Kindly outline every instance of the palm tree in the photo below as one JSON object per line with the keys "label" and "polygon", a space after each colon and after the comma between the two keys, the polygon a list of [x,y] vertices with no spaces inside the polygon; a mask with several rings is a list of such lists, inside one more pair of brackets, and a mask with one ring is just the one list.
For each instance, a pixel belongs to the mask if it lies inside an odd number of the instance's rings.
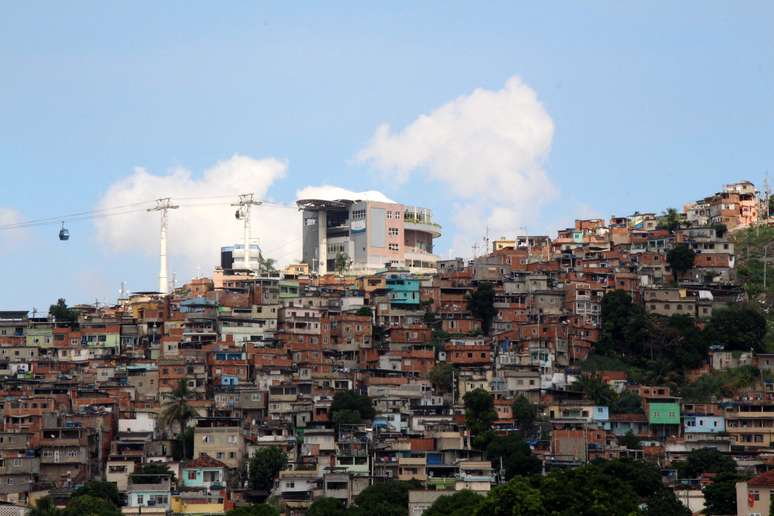
{"label": "palm tree", "polygon": [[[187,402],[194,397],[194,393],[189,389],[186,379],[180,379],[178,385],[170,394],[169,400],[165,402],[160,415],[160,422],[170,429],[175,422],[179,424],[179,433],[184,430],[189,420],[198,414]],[[186,456],[185,443],[185,439],[181,439],[181,444],[183,448],[183,455]]]}
{"label": "palm tree", "polygon": [[259,255],[259,265],[261,270],[269,273],[275,271],[275,260],[271,258],[265,258],[261,255]]}

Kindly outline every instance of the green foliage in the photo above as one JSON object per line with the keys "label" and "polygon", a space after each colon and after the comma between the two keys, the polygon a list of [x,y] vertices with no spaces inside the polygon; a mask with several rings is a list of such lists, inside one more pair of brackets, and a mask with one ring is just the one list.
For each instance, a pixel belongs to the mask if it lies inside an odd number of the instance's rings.
{"label": "green foliage", "polygon": [[670,490],[664,489],[647,499],[644,514],[648,516],[691,516],[691,511],[681,502],[677,498],[674,492]]}
{"label": "green foliage", "polygon": [[172,454],[175,461],[186,460],[190,460],[193,458],[194,444],[194,429],[190,427],[186,427],[183,431],[179,433],[173,444]]}
{"label": "green foliage", "polygon": [[497,414],[494,407],[494,400],[492,394],[483,389],[479,388],[465,394],[464,398],[465,414],[465,424],[474,437],[489,431],[492,425],[497,418]]}
{"label": "green foliage", "polygon": [[95,480],[91,480],[78,488],[72,493],[72,497],[85,496],[91,496],[104,499],[108,501],[116,507],[121,506],[121,497],[117,488],[116,483]]}
{"label": "green foliage", "polygon": [[440,496],[423,514],[423,516],[469,516],[484,499],[481,495],[469,490],[462,490],[453,493],[455,494]]}
{"label": "green foliage", "polygon": [[637,511],[639,500],[633,488],[623,480],[614,476],[607,474],[598,465],[589,465],[576,469],[553,472],[543,479],[540,489],[544,501],[544,505],[549,514],[577,515],[625,515]]}
{"label": "green foliage", "polygon": [[678,275],[684,273],[693,267],[695,257],[695,253],[691,248],[684,244],[678,244],[668,251],[667,256],[667,260],[671,268],[674,281],[677,282]]}
{"label": "green foliage", "polygon": [[668,208],[659,218],[657,225],[657,229],[667,229],[670,233],[674,233],[680,226],[681,222],[681,216],[679,212],[674,208]]}
{"label": "green foliage", "polygon": [[258,449],[250,459],[248,473],[248,479],[250,487],[255,490],[270,492],[273,487],[274,481],[280,471],[286,467],[287,463],[287,457],[286,453],[276,446],[272,446]]}
{"label": "green foliage", "polygon": [[642,413],[643,411],[641,399],[637,393],[629,390],[624,390],[621,394],[617,395],[615,399],[609,408],[612,413],[617,414],[625,414]]}
{"label": "green foliage", "polygon": [[[197,412],[187,403],[194,397],[194,393],[189,390],[186,378],[181,378],[175,388],[171,393],[167,401],[163,404],[160,416],[160,422],[168,428],[171,428],[174,423],[177,423],[180,431],[184,430],[189,420],[197,416]],[[186,441],[182,440],[180,444],[182,447],[182,455],[188,456],[189,452]]]}
{"label": "green foliage", "polygon": [[328,497],[321,497],[314,501],[306,513],[306,516],[340,516],[346,513],[346,509],[339,499]]}
{"label": "green foliage", "polygon": [[524,476],[540,473],[541,469],[541,463],[533,454],[528,444],[517,434],[510,434],[506,436],[494,436],[485,451],[485,457],[492,462],[494,468],[498,472],[500,465],[500,460],[502,460],[502,464],[505,471],[505,480],[510,479],[517,475]]}
{"label": "green foliage", "polygon": [[647,340],[650,325],[642,307],[633,303],[630,295],[622,290],[615,290],[604,295],[601,304],[602,327],[599,341],[595,347],[600,352],[604,354],[617,354],[623,356],[638,356],[643,354],[644,344]]}
{"label": "green foliage", "polygon": [[367,316],[371,317],[373,315],[373,311],[371,307],[367,306],[362,306],[356,311],[356,315],[361,316]]}
{"label": "green foliage", "polygon": [[474,316],[482,321],[482,329],[484,334],[488,335],[490,331],[494,318],[497,314],[497,310],[494,305],[495,291],[493,285],[489,283],[482,283],[468,296],[468,308]]}
{"label": "green foliage", "polygon": [[760,378],[759,371],[751,366],[743,366],[743,367],[721,371],[713,371],[700,377],[694,382],[681,386],[680,395],[688,402],[709,402],[726,397],[732,397],[738,390],[753,386]]}
{"label": "green foliage", "polygon": [[346,253],[340,251],[335,254],[335,269],[337,273],[342,274],[349,269],[350,265],[351,265],[351,261]]}
{"label": "green foliage", "polygon": [[448,363],[439,363],[430,370],[428,377],[436,392],[443,394],[450,392],[452,389],[453,375],[454,369],[452,365]]}
{"label": "green foliage", "polygon": [[421,483],[414,481],[407,482],[391,480],[389,481],[376,483],[363,490],[355,499],[355,506],[352,511],[354,515],[363,516],[373,516],[377,515],[394,516],[405,516],[408,512],[408,497],[409,490],[421,488]]}
{"label": "green foliage", "polygon": [[736,482],[744,480],[746,478],[732,473],[725,473],[715,477],[712,483],[703,489],[705,500],[706,514],[711,515],[725,515],[736,514]]}
{"label": "green foliage", "polygon": [[275,260],[271,258],[266,258],[261,254],[259,254],[259,267],[262,272],[276,272],[275,264]]}
{"label": "green foliage", "polygon": [[522,477],[516,477],[506,484],[495,487],[473,512],[477,516],[505,516],[518,515],[541,516],[549,514],[544,505],[543,497],[539,488],[533,487],[528,480]]}
{"label": "green foliage", "polygon": [[736,462],[731,456],[726,455],[714,448],[704,448],[691,451],[684,462],[675,463],[680,478],[697,478],[704,473],[730,473],[732,474],[736,472]]}
{"label": "green foliage", "polygon": [[608,406],[612,405],[617,398],[616,394],[610,386],[597,374],[582,374],[571,387],[575,390],[582,392],[585,397],[593,401],[595,405]]}
{"label": "green foliage", "polygon": [[742,304],[730,306],[722,309],[714,310],[711,318],[706,327],[705,331],[712,344],[724,346],[724,350],[735,350],[748,351],[752,349],[757,352],[763,351],[763,344],[767,329],[766,319],[763,315],[751,306]]}
{"label": "green foliage", "polygon": [[52,498],[50,496],[46,496],[36,501],[35,505],[27,514],[27,516],[61,516],[61,511],[57,509]]}
{"label": "green foliage", "polygon": [[357,425],[362,423],[362,419],[359,412],[357,410],[347,409],[340,409],[332,414],[332,422],[337,425]]}
{"label": "green foliage", "polygon": [[119,516],[123,513],[109,501],[105,499],[89,495],[74,497],[69,500],[66,506],[61,512],[61,516]]}
{"label": "green foliage", "polygon": [[628,450],[636,450],[641,449],[641,443],[639,438],[630,430],[619,440],[621,445],[625,446]]}
{"label": "green foliage", "polygon": [[538,414],[538,408],[525,397],[523,395],[518,397],[513,401],[512,408],[513,415],[519,430],[523,434],[531,434],[535,428],[535,424]]}
{"label": "green foliage", "polygon": [[[347,424],[345,421],[352,421],[355,417],[352,412],[357,413],[360,419],[349,424],[356,424],[363,420],[371,420],[375,415],[375,411],[373,407],[371,399],[365,395],[361,395],[352,391],[339,391],[334,396],[331,406],[330,411],[332,419],[335,423],[339,417],[342,421],[337,424]],[[347,411],[342,414],[337,416],[338,412]]]}
{"label": "green foliage", "polygon": [[50,305],[49,314],[50,316],[54,317],[57,322],[76,322],[78,319],[78,311],[68,308],[65,298],[59,298],[56,304]]}
{"label": "green foliage", "polygon": [[275,508],[265,503],[255,504],[237,507],[225,513],[225,516],[280,516],[280,512]]}
{"label": "green foliage", "polygon": [[130,476],[132,482],[148,484],[155,483],[162,483],[163,479],[161,476],[165,475],[169,477],[172,482],[175,478],[174,474],[165,463],[145,463]]}

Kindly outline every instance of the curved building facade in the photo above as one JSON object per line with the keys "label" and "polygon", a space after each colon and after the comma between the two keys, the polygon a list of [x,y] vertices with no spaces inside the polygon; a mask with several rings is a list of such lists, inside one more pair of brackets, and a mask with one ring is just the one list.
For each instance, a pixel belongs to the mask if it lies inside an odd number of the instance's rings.
{"label": "curved building facade", "polygon": [[402,204],[362,200],[333,200],[304,199],[296,201],[303,214],[303,262],[308,264],[311,271],[323,274],[336,271],[346,261],[346,271],[353,274],[368,273],[383,269],[388,265],[407,268],[416,273],[435,273],[438,257],[433,254],[433,240],[441,235],[441,227],[433,222],[431,210]]}

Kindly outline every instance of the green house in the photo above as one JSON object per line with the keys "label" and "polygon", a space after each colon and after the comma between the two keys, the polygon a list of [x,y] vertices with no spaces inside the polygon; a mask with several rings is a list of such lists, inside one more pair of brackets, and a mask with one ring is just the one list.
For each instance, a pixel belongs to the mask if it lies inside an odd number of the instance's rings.
{"label": "green house", "polygon": [[648,403],[648,420],[650,424],[675,425],[680,425],[680,404],[676,402],[657,402],[657,403]]}

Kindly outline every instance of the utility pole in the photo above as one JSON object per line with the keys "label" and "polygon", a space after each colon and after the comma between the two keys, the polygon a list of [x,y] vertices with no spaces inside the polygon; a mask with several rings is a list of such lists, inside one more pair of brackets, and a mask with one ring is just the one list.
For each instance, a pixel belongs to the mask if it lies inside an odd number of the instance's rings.
{"label": "utility pole", "polygon": [[[239,202],[230,205],[238,207],[235,217],[243,222],[244,257],[245,268],[250,270],[250,218],[251,208],[253,205],[257,206],[262,204],[261,200],[256,202],[253,198],[254,194],[239,194]],[[260,255],[259,253],[258,271],[259,275],[261,271],[260,259]]]}
{"label": "utility pole", "polygon": [[148,208],[147,211],[159,211],[161,215],[160,248],[160,261],[159,284],[159,292],[165,296],[168,292],[167,263],[167,228],[168,218],[167,214],[168,210],[180,208],[179,206],[171,204],[171,200],[168,196],[167,198],[161,198],[156,200],[156,206],[152,208]]}

